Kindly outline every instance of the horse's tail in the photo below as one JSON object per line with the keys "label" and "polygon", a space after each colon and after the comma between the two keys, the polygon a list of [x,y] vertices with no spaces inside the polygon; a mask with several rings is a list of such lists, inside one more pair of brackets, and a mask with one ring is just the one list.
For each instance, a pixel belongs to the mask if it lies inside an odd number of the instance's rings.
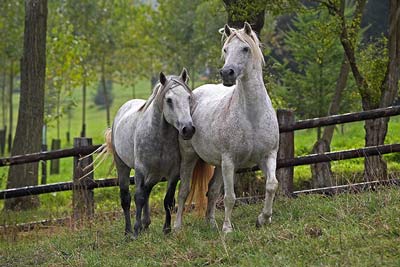
{"label": "horse's tail", "polygon": [[[107,128],[104,135],[105,139],[105,143],[101,145],[101,146],[91,153],[85,156],[80,158],[79,161],[94,155],[95,153],[99,154],[94,158],[93,162],[84,168],[84,170],[94,167],[93,168],[89,173],[87,173],[82,177],[80,177],[81,179],[94,172],[94,170],[98,167],[103,163],[105,159],[107,159],[110,154],[114,154],[114,150],[112,144],[112,132],[111,128]],[[109,172],[111,172],[113,165],[111,165]],[[98,161],[99,159],[99,162],[95,165],[96,161]]]}
{"label": "horse's tail", "polygon": [[189,206],[194,200],[195,204],[195,208],[200,216],[204,216],[207,204],[207,199],[206,194],[208,190],[208,184],[212,177],[214,172],[214,167],[199,159],[196,164],[195,169],[194,167],[191,183],[191,188],[188,200]]}

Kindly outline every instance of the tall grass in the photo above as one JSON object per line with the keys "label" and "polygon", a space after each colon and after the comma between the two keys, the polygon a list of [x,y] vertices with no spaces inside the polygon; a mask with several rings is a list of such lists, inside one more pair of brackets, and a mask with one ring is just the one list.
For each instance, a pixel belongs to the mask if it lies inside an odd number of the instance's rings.
{"label": "tall grass", "polygon": [[[259,229],[255,228],[255,219],[262,208],[261,204],[236,207],[233,212],[234,233],[224,236],[218,229],[211,229],[205,221],[194,214],[185,215],[185,224],[182,231],[165,236],[161,233],[163,220],[160,216],[153,216],[153,222],[149,230],[141,235],[136,241],[126,242],[123,233],[123,219],[94,221],[85,228],[73,230],[66,228],[51,228],[24,233],[5,233],[0,240],[0,266],[7,266],[150,266],[329,266],[400,266],[400,190],[396,188],[382,188],[377,191],[358,194],[346,194],[330,197],[315,195],[302,196],[295,199],[278,197],[274,206],[275,211],[272,224],[266,225]],[[223,221],[223,211],[218,211],[216,216],[220,228]]]}

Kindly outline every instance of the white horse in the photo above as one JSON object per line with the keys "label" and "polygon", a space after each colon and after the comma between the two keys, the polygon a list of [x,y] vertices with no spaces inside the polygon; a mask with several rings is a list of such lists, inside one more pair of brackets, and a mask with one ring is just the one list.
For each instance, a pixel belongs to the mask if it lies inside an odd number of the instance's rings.
{"label": "white horse", "polygon": [[134,237],[137,237],[141,230],[150,226],[149,196],[153,186],[163,178],[168,179],[168,190],[164,200],[164,204],[166,215],[163,231],[166,233],[170,232],[171,212],[173,208],[175,188],[179,178],[180,164],[180,156],[178,140],[178,135],[185,139],[190,139],[195,132],[190,113],[192,98],[192,93],[186,83],[188,79],[185,68],[179,77],[175,76],[166,76],[160,72],[160,82],[155,87],[151,96],[147,101],[139,99],[130,100],[120,108],[114,120],[112,130],[108,131],[106,144],[107,152],[113,153],[119,181],[121,205],[123,209],[125,218],[125,233],[129,236],[132,232],[130,213],[130,207],[131,197],[129,191],[130,180],[129,175],[131,169],[135,169],[135,179],[136,191],[134,196],[136,207],[136,221],[134,227]]}
{"label": "white horse", "polygon": [[226,25],[224,29],[226,38],[223,48],[224,65],[220,72],[224,84],[206,84],[193,91],[196,101],[195,108],[192,115],[193,123],[196,127],[196,131],[191,140],[180,139],[180,145],[182,158],[181,169],[181,184],[178,202],[178,210],[175,224],[175,228],[180,228],[182,224],[182,215],[185,201],[189,192],[191,176],[199,158],[216,167],[214,175],[209,184],[207,213],[206,218],[215,226],[215,206],[222,181],[224,185],[224,194],[225,218],[222,230],[226,233],[233,230],[230,218],[235,201],[234,182],[235,171],[240,168],[252,167],[258,165],[266,177],[266,189],[264,206],[261,213],[258,217],[256,225],[260,226],[267,221],[271,221],[273,201],[278,185],[275,173],[279,138],[279,131],[277,118],[263,81],[262,68],[264,60],[259,41],[249,24],[245,23],[244,28],[239,30],[233,29]]}

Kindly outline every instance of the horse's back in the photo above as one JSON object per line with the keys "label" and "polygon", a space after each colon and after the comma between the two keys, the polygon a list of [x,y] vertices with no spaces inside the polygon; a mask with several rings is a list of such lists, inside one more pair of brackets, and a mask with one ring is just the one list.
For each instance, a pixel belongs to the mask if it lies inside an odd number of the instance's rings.
{"label": "horse's back", "polygon": [[134,99],[125,103],[118,111],[113,124],[113,142],[114,148],[117,154],[124,163],[129,167],[134,168],[134,138],[136,125],[140,115],[139,109],[144,105],[146,101],[141,99]]}

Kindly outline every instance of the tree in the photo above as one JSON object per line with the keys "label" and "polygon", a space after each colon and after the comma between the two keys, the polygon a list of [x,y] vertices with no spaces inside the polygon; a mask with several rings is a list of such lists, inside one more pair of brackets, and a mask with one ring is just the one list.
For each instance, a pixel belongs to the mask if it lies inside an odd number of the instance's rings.
{"label": "tree", "polygon": [[[21,61],[21,90],[18,120],[15,137],[12,150],[12,155],[17,155],[31,153],[40,151],[41,145],[41,140],[44,112],[44,94],[45,80],[46,58],[46,40],[47,18],[47,0],[25,0],[25,23],[23,53]],[[10,167],[8,177],[7,188],[11,188],[37,184],[38,163],[32,163],[21,165],[14,165]],[[37,196],[21,197],[23,198],[7,199],[5,202],[5,208],[14,210],[23,209],[27,209],[38,205],[38,200]]]}
{"label": "tree", "polygon": [[[0,10],[2,14],[0,21],[0,38],[3,42],[0,46],[2,63],[1,67],[3,74],[3,85],[2,89],[3,103],[3,122],[5,123],[6,108],[6,103],[7,101],[9,119],[8,132],[8,151],[11,152],[13,125],[13,94],[15,78],[19,71],[16,64],[21,56],[22,46],[21,48],[23,28],[22,27],[23,23],[22,22],[23,18],[20,11],[21,7],[20,1],[3,0],[0,4]],[[5,78],[8,74],[8,91],[6,94],[6,82]],[[6,95],[8,98],[6,101]]]}
{"label": "tree", "polygon": [[[354,37],[352,34],[353,24],[359,24],[361,20],[362,10],[364,10],[366,0],[360,0],[356,1],[356,9],[361,10],[361,12],[355,12],[360,15],[349,24],[345,16],[345,0],[341,0],[339,4],[329,1],[317,1],[322,3],[338,21],[340,26],[340,40],[347,57],[361,97],[363,110],[368,110],[376,108],[390,106],[393,102],[398,92],[398,86],[400,62],[400,15],[400,3],[396,0],[389,0],[389,26],[387,48],[388,57],[385,66],[385,70],[381,76],[378,83],[373,79],[369,79],[371,74],[374,75],[377,73],[365,72],[360,64],[360,58],[358,57]],[[364,127],[366,132],[365,141],[365,146],[383,145],[386,136],[389,118],[379,118],[381,119],[367,120]],[[382,179],[386,179],[387,175],[387,166],[381,155],[367,158],[365,159],[364,180]],[[381,61],[380,57],[375,59]],[[373,50],[374,54],[377,51]]]}
{"label": "tree", "polygon": [[[281,80],[285,90],[279,90],[282,97],[290,108],[296,110],[296,114],[306,118],[315,117],[320,117],[335,114],[340,110],[343,92],[346,87],[349,70],[349,66],[345,57],[343,57],[343,50],[337,35],[337,31],[336,20],[331,17],[326,10],[322,9],[310,8],[304,7],[302,12],[300,12],[292,22],[288,33],[284,35],[284,46],[289,56],[284,65],[278,68],[278,73],[283,73]],[[314,187],[331,186],[332,174],[329,163],[313,164],[311,167]],[[334,127],[324,127],[323,133],[321,128],[318,128],[316,142],[312,150],[313,153],[322,153],[330,151],[330,145],[333,135]],[[348,89],[354,88],[349,84]]]}

